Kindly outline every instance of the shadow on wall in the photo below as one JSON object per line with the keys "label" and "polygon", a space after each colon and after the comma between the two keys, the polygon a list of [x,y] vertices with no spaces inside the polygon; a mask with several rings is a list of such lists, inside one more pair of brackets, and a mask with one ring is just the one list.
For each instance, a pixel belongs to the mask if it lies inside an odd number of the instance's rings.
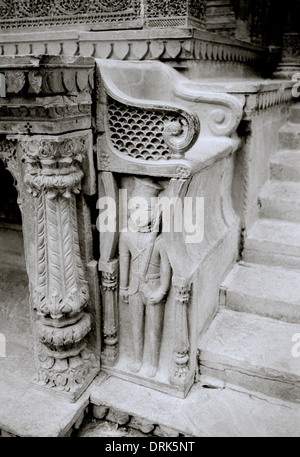
{"label": "shadow on wall", "polygon": [[14,185],[14,181],[12,176],[9,171],[5,169],[3,162],[0,159],[0,223],[4,222],[7,223],[22,224],[21,213],[17,203],[17,191]]}

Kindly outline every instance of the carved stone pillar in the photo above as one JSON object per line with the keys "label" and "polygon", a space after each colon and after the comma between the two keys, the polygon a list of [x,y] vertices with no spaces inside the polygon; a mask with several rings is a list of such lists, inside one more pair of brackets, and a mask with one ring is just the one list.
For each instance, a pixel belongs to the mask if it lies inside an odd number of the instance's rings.
{"label": "carved stone pillar", "polygon": [[189,336],[188,313],[187,309],[190,299],[190,291],[191,287],[183,281],[182,283],[177,281],[174,285],[175,291],[175,319],[174,338],[175,342],[174,347],[174,368],[170,378],[171,385],[179,386],[183,386],[186,384],[186,380],[188,373],[189,355],[190,347]]}
{"label": "carved stone pillar", "polygon": [[289,79],[293,77],[293,75],[300,72],[300,27],[299,23],[300,7],[300,0],[288,0],[283,10],[283,16],[285,13],[287,18],[283,17],[286,21],[285,32],[283,36],[282,53],[281,61],[274,75],[276,78],[285,79]]}
{"label": "carved stone pillar", "polygon": [[291,32],[293,33],[285,33],[283,39],[283,43],[282,60],[274,74],[276,78],[284,79],[288,79],[292,78],[295,74],[300,72],[300,33]]}
{"label": "carved stone pillar", "polygon": [[223,35],[233,35],[235,31],[236,27],[236,20],[233,8],[232,2],[229,0],[207,0],[206,21],[206,29],[212,32],[219,33]]}
{"label": "carved stone pillar", "polygon": [[35,325],[39,344],[37,357],[39,362],[38,372],[35,381],[40,385],[49,387],[66,394],[75,400],[86,387],[99,369],[97,361],[87,342],[87,336],[91,330],[91,316],[86,310],[89,300],[89,287],[84,266],[81,257],[78,230],[76,195],[80,195],[83,176],[82,165],[88,142],[87,134],[79,132],[58,136],[21,136],[17,138],[19,150],[25,165],[25,174],[24,179],[28,192],[32,194],[34,202],[36,225],[35,259],[29,259],[36,264],[36,276],[32,285],[31,298],[33,308],[36,313]]}
{"label": "carved stone pillar", "polygon": [[26,265],[29,279],[30,297],[30,314],[35,345],[36,370],[35,383],[67,396],[71,401],[75,401],[100,370],[100,331],[99,288],[96,263],[93,258],[91,216],[85,196],[96,195],[96,184],[93,157],[93,142],[91,126],[91,95],[93,88],[94,60],[81,57],[32,56],[0,57],[0,65],[6,81],[6,98],[0,98],[0,157],[15,179],[19,193],[19,204],[22,210]]}
{"label": "carved stone pillar", "polygon": [[118,358],[118,280],[118,260],[112,260],[108,265],[107,271],[102,271],[101,286],[103,309],[103,317],[102,315],[103,323],[102,329],[103,335],[102,360],[104,366],[114,366]]}

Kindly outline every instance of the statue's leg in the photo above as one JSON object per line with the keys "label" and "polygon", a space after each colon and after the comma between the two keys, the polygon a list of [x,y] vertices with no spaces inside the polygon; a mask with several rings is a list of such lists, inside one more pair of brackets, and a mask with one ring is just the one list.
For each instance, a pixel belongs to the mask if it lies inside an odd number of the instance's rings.
{"label": "statue's leg", "polygon": [[130,371],[137,373],[141,369],[143,362],[144,336],[144,324],[145,318],[144,314],[145,307],[141,296],[139,292],[129,297],[129,303],[131,322],[132,333],[134,354],[134,362],[131,364],[129,366]]}
{"label": "statue's leg", "polygon": [[147,376],[151,378],[155,377],[158,369],[159,360],[161,343],[163,329],[164,313],[164,309],[165,307],[163,303],[155,305],[147,305],[147,317],[149,324],[149,330],[150,352],[150,366],[147,372]]}

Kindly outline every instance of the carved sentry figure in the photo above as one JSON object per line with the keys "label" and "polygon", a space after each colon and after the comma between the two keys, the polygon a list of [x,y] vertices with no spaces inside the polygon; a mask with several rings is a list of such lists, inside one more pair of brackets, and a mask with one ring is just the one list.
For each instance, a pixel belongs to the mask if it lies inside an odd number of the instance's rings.
{"label": "carved sentry figure", "polygon": [[147,376],[152,378],[156,375],[158,368],[164,316],[164,308],[166,297],[170,287],[171,275],[171,268],[162,237],[159,233],[160,215],[158,204],[153,208],[153,201],[163,188],[148,178],[140,179],[135,178],[135,186],[131,197],[138,197],[136,207],[132,209],[129,218],[129,231],[121,233],[119,245],[120,259],[120,295],[125,303],[129,303],[131,318],[134,355],[134,361],[128,368],[133,372],[137,373],[142,369],[145,337],[145,312],[149,325],[150,365],[147,371]]}

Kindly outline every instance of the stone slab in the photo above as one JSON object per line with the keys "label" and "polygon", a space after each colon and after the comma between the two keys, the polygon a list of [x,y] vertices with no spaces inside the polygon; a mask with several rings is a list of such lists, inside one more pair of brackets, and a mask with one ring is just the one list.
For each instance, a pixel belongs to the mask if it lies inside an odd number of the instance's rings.
{"label": "stone slab", "polygon": [[281,148],[288,149],[299,149],[300,147],[300,125],[295,123],[290,122],[286,124],[280,129],[279,136],[279,144]]}
{"label": "stone slab", "polygon": [[283,220],[287,220],[293,222],[300,222],[300,183],[283,181],[284,182],[276,181],[268,181],[263,187],[259,196],[259,203],[261,207],[260,214],[262,218],[270,218]]}
{"label": "stone slab", "polygon": [[298,103],[291,107],[290,112],[289,121],[296,124],[300,124],[300,104]]}
{"label": "stone slab", "polygon": [[199,345],[200,374],[208,374],[228,383],[239,385],[245,388],[282,398],[289,401],[300,402],[300,359],[293,356],[292,349],[295,344],[292,339],[294,335],[300,333],[300,324],[292,324],[245,313],[240,313],[228,310],[221,310],[216,317]]}
{"label": "stone slab", "polygon": [[247,234],[243,256],[243,261],[268,265],[279,266],[286,268],[293,268],[300,269],[300,224],[291,222],[269,219],[259,219],[252,227]]}
{"label": "stone slab", "polygon": [[286,151],[280,151],[273,156],[270,163],[271,179],[275,180],[286,181],[300,181],[300,150],[288,150]]}
{"label": "stone slab", "polygon": [[136,417],[142,418],[154,424],[158,424],[178,431],[192,437],[246,437],[299,436],[300,430],[300,409],[298,405],[280,400],[267,397],[258,398],[254,395],[234,391],[230,389],[209,389],[201,388],[200,384],[195,384],[188,396],[184,399],[173,398],[163,393],[151,390],[145,387],[135,385],[119,379],[111,377],[99,386],[93,384],[91,388],[91,402],[98,405],[102,404],[112,407]]}
{"label": "stone slab", "polygon": [[283,320],[293,323],[300,323],[300,291],[299,270],[286,269],[269,266],[241,263],[234,267],[232,271],[223,283],[221,287],[221,292],[220,305],[234,310]]}

